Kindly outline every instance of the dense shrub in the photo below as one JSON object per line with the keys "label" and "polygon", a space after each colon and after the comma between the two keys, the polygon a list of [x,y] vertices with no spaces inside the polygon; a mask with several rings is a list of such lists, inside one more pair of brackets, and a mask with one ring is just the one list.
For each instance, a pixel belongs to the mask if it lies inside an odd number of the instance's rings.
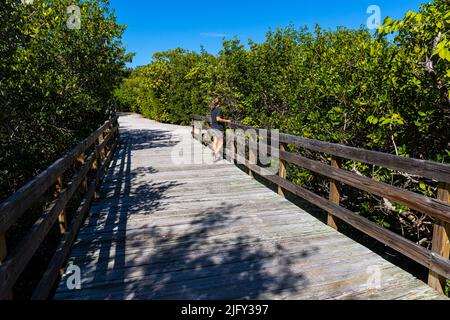
{"label": "dense shrub", "polygon": [[[114,14],[108,10],[109,1],[97,0],[49,0],[43,1],[35,0],[30,4],[24,4],[19,0],[3,0],[0,6],[0,191],[0,201],[67,151],[101,124],[108,116],[108,111],[111,105],[113,91],[123,78],[125,62],[129,59],[120,40],[124,27],[117,24]],[[81,23],[80,29],[70,29],[66,23],[70,17],[66,10],[71,4],[80,7]]]}

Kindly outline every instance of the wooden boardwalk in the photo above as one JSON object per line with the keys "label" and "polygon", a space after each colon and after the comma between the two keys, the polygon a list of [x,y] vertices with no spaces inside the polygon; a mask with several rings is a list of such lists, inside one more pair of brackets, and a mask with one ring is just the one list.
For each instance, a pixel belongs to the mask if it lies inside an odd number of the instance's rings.
{"label": "wooden boardwalk", "polygon": [[94,203],[71,251],[69,262],[81,268],[81,290],[68,290],[65,277],[61,280],[54,298],[58,300],[69,299],[282,299],[440,299],[444,298],[424,283],[358,243],[339,233],[253,179],[232,164],[226,162],[212,163],[207,149],[203,148],[206,164],[173,164],[172,157],[174,148],[193,145],[201,148],[200,143],[190,138],[190,128],[161,124],[133,114],[120,117],[121,143],[102,185],[98,200]]}

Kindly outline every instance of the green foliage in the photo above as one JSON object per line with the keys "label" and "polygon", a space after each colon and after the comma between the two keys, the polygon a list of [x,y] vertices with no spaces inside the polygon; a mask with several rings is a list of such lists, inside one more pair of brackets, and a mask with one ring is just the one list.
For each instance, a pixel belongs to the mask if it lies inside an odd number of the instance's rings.
{"label": "green foliage", "polygon": [[[120,40],[124,27],[117,24],[115,15],[108,9],[109,1],[53,0],[42,1],[36,0],[31,4],[23,4],[18,0],[4,0],[0,7],[0,97],[2,111],[0,115],[0,198],[3,198],[56,159],[100,125],[108,115],[113,96],[113,91],[123,79],[126,61],[130,60]],[[67,25],[68,16],[66,10],[69,5],[78,5],[81,10],[81,29],[69,29]]]}
{"label": "green foliage", "polygon": [[449,161],[447,151],[450,132],[449,120],[450,114],[450,57],[449,53],[450,47],[449,37],[450,23],[450,3],[446,0],[435,0],[422,6],[419,12],[408,12],[402,20],[387,19],[379,31],[379,37],[392,33],[395,37],[393,41],[396,49],[391,58],[390,71],[385,78],[396,93],[394,102],[398,107],[404,123],[401,127],[402,132],[398,134],[408,138],[412,143],[416,142],[414,156],[421,156],[440,161]]}

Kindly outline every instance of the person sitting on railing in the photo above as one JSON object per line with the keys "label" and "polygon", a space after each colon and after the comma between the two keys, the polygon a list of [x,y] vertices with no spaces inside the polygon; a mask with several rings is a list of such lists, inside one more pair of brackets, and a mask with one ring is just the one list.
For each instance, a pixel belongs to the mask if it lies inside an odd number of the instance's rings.
{"label": "person sitting on railing", "polygon": [[212,102],[211,107],[211,128],[209,133],[213,138],[212,148],[214,161],[220,160],[224,142],[224,134],[225,130],[224,123],[231,123],[231,121],[223,119],[223,113],[221,107],[221,102],[219,98],[215,98]]}

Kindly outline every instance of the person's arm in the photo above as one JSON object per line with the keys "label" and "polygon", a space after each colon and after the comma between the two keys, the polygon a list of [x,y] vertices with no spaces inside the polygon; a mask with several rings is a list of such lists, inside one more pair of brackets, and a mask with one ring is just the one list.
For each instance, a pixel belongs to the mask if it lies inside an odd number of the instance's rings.
{"label": "person's arm", "polygon": [[219,123],[231,123],[231,120],[227,120],[223,118],[223,114],[221,109],[218,113],[217,118],[216,116],[216,121]]}
{"label": "person's arm", "polygon": [[219,116],[217,116],[216,120],[218,121],[216,122],[227,123],[231,123],[231,120],[227,120]]}

